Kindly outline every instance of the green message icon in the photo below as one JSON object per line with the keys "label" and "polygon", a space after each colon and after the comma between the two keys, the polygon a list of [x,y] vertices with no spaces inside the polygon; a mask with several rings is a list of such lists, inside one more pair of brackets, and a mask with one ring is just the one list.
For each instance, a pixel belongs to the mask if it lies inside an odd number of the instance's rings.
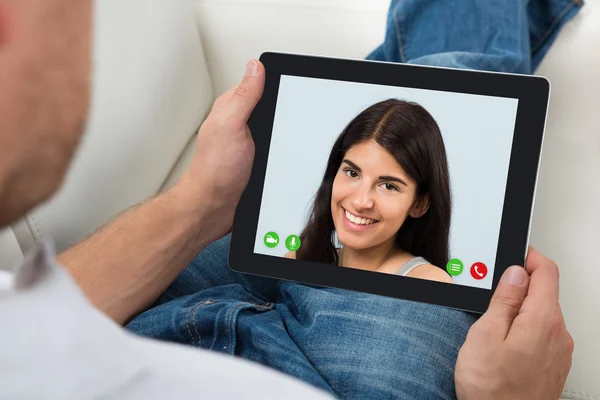
{"label": "green message icon", "polygon": [[455,276],[460,275],[463,271],[464,266],[463,265],[462,261],[458,259],[453,259],[449,260],[446,267],[447,271],[451,276]]}
{"label": "green message icon", "polygon": [[269,248],[275,248],[279,243],[279,237],[277,233],[273,232],[268,232],[264,237],[264,244]]}
{"label": "green message icon", "polygon": [[296,235],[291,235],[287,237],[286,242],[286,248],[291,251],[295,251],[298,250],[301,244],[300,238]]}

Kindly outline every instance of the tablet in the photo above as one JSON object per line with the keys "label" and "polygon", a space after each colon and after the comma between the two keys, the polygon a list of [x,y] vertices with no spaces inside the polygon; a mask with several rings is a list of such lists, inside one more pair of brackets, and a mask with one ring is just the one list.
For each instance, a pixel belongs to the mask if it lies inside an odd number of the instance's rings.
{"label": "tablet", "polygon": [[511,265],[523,265],[526,255],[550,89],[549,81],[542,77],[265,52],[260,58],[266,69],[265,93],[248,121],[257,148],[251,178],[236,211],[229,258],[231,270],[328,287],[334,287],[446,306],[474,312],[485,312],[502,273]]}

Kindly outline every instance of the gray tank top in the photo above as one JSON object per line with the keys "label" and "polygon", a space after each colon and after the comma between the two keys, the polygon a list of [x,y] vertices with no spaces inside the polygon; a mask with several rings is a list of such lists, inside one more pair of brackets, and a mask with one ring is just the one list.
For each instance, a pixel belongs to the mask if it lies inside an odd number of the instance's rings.
{"label": "gray tank top", "polygon": [[405,276],[413,269],[421,265],[430,264],[428,261],[421,257],[415,257],[403,265],[396,273],[396,275]]}

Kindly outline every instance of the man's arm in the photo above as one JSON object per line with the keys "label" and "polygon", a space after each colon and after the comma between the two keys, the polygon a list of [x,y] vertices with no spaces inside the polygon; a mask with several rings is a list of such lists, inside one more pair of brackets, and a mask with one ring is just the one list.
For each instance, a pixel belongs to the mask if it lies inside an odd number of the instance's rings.
{"label": "man's arm", "polygon": [[209,229],[213,224],[210,210],[194,202],[190,197],[184,184],[180,182],[169,191],[155,198],[126,211],[113,222],[82,242],[58,256],[58,260],[70,273],[94,304],[117,322],[124,323],[132,316],[148,307],[168,286],[198,253],[213,240],[219,238]]}
{"label": "man's arm", "polygon": [[264,84],[264,68],[258,61],[250,61],[243,82],[217,99],[210,114],[199,130],[196,154],[189,169],[171,190],[125,212],[115,221],[59,256],[58,260],[70,273],[92,302],[102,311],[119,323],[124,323],[153,303],[195,256],[207,245],[228,233],[231,229],[236,206],[249,178],[254,155],[254,145],[246,123],[253,109],[262,95]]}

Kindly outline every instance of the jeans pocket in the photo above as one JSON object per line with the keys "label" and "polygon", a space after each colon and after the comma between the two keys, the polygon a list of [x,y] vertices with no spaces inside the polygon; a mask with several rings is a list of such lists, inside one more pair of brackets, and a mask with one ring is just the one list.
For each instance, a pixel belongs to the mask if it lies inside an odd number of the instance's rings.
{"label": "jeans pocket", "polygon": [[133,319],[126,327],[130,331],[142,336],[233,354],[236,346],[238,319],[241,313],[262,313],[273,309],[275,305],[254,295],[244,286],[237,284],[214,287],[210,289],[203,290],[194,294],[170,301],[150,309]]}
{"label": "jeans pocket", "polygon": [[263,313],[271,310],[276,306],[272,303],[268,302],[262,302],[257,299],[247,299],[251,301],[221,300],[216,300],[208,299],[200,302],[189,308],[186,314],[185,322],[181,328],[185,330],[185,334],[188,338],[187,343],[193,346],[234,355],[237,341],[237,325],[239,316],[243,313]]}

